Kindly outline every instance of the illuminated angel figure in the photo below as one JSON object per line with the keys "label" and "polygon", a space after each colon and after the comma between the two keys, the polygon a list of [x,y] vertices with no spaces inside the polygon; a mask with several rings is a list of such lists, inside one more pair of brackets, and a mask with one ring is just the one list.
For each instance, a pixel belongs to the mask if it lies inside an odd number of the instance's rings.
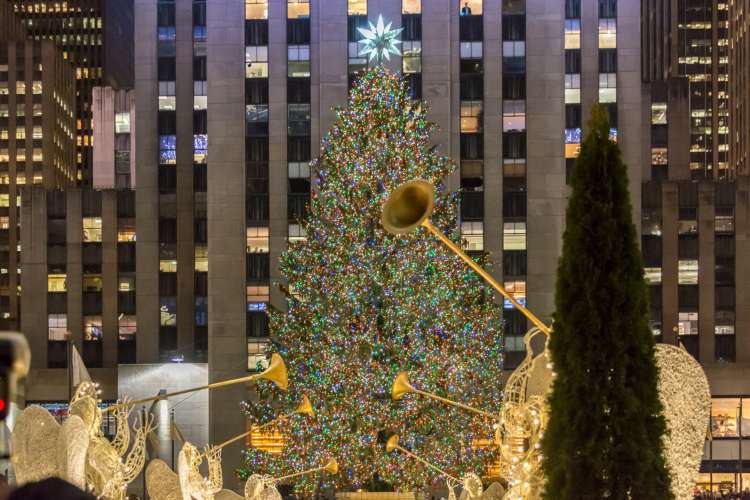
{"label": "illuminated angel figure", "polygon": [[221,448],[216,446],[206,446],[205,455],[208,466],[208,478],[204,477],[200,471],[200,466],[203,461],[204,454],[200,453],[196,446],[186,440],[179,454],[178,461],[178,472],[180,485],[184,500],[213,500],[216,494],[222,490],[223,480],[221,466]]}
{"label": "illuminated angel figure", "polygon": [[270,476],[256,474],[252,474],[246,482],[244,490],[244,496],[245,500],[283,500],[277,488],[276,479]]}
{"label": "illuminated angel figure", "polygon": [[[183,500],[183,495],[178,475],[163,461],[159,459],[155,459],[150,461],[146,471],[146,484],[149,496],[153,500]],[[230,490],[224,489],[215,494],[215,500],[243,500],[243,497]]]}
{"label": "illuminated angel figure", "polygon": [[142,418],[135,427],[135,439],[130,453],[125,456],[130,443],[130,429],[128,423],[128,417],[132,407],[126,401],[119,403],[115,412],[117,423],[117,434],[111,443],[101,432],[102,413],[98,406],[95,385],[85,382],[78,387],[70,405],[70,414],[82,419],[88,432],[89,442],[85,472],[87,486],[97,496],[115,500],[123,499],[128,484],[136,478],[144,466],[145,458],[146,437],[154,428],[152,415],[144,422]]}

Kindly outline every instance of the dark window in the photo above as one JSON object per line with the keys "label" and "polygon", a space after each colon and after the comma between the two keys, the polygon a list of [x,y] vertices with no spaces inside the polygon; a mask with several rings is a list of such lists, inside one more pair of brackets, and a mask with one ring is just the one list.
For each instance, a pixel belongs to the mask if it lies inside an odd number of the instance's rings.
{"label": "dark window", "polygon": [[[287,83],[287,101],[290,103],[311,103],[311,93],[310,78],[288,78]],[[267,86],[267,79],[263,79],[265,80]]]}
{"label": "dark window", "polygon": [[169,358],[168,352],[177,350],[177,331],[175,326],[160,326],[159,331],[159,346],[160,352],[166,354],[165,358]]}
{"label": "dark window", "polygon": [[566,19],[576,19],[581,17],[581,9],[580,5],[582,0],[565,0],[565,15]]}
{"label": "dark window", "polygon": [[135,217],[135,190],[121,190],[117,192],[117,214],[118,218],[131,218]]}
{"label": "dark window", "polygon": [[118,272],[135,272],[136,248],[135,243],[131,242],[125,243],[118,243],[118,251],[117,255],[118,261]]}
{"label": "dark window", "polygon": [[198,56],[193,58],[193,80],[198,81],[207,81],[207,56]]}
{"label": "dark window", "polygon": [[203,272],[195,272],[195,296],[207,296],[208,282],[207,273]]}
{"label": "dark window", "polygon": [[668,125],[651,125],[651,145],[654,147],[668,147]]}
{"label": "dark window", "polygon": [[290,193],[287,195],[288,203],[288,219],[290,223],[302,221],[306,219],[309,211],[309,207],[310,197],[309,193]]}
{"label": "dark window", "polygon": [[565,108],[566,115],[566,121],[565,128],[579,128],[582,126],[581,111],[581,104],[567,104]]}
{"label": "dark window", "polygon": [[253,338],[268,337],[268,318],[265,312],[259,311],[252,311],[247,313],[246,324],[247,332],[247,336]]}
{"label": "dark window", "polygon": [[526,265],[527,261],[526,256],[526,251],[520,250],[507,250],[503,252],[503,272],[504,276],[523,276],[527,274],[527,269]]}
{"label": "dark window", "polygon": [[715,360],[721,362],[734,362],[736,358],[736,346],[735,335],[715,335]]}
{"label": "dark window", "polygon": [[616,49],[599,49],[599,73],[617,73],[617,54]]}
{"label": "dark window", "polygon": [[101,243],[82,243],[82,263],[84,272],[89,273],[96,273],[101,272],[102,256],[102,247]]}
{"label": "dark window", "polygon": [[177,235],[177,226],[175,218],[159,218],[159,241],[163,243],[176,243]]}
{"label": "dark window", "polygon": [[67,313],[67,293],[47,293],[47,314],[63,314]]}
{"label": "dark window", "polygon": [[269,217],[269,203],[268,194],[248,194],[246,200],[247,220],[256,222],[267,221]]}
{"label": "dark window", "polygon": [[503,195],[503,217],[517,217],[521,218],[526,216],[526,191],[506,191]]}
{"label": "dark window", "polygon": [[401,39],[405,41],[414,41],[421,40],[422,36],[421,31],[421,14],[402,14],[402,24],[403,30],[401,34]]}
{"label": "dark window", "polygon": [[512,159],[526,158],[526,132],[507,132],[503,134],[503,158]]}
{"label": "dark window", "polygon": [[311,160],[311,144],[309,136],[296,136],[294,137],[289,137],[287,141],[287,154],[289,162],[305,162]]}
{"label": "dark window", "polygon": [[205,164],[194,164],[194,190],[197,192],[207,192],[207,168]]}
{"label": "dark window", "polygon": [[206,1],[194,1],[193,6],[193,26],[206,26]]}
{"label": "dark window", "polygon": [[598,0],[598,18],[615,18],[617,15],[617,0]]}
{"label": "dark window", "polygon": [[128,292],[118,292],[118,313],[132,315],[136,313],[136,295],[134,291]]}
{"label": "dark window", "polygon": [[172,2],[160,2],[157,6],[157,23],[159,27],[175,26],[175,4]]}
{"label": "dark window", "polygon": [[203,134],[207,134],[207,110],[193,110],[193,133],[201,135]]}
{"label": "dark window", "polygon": [[208,230],[207,219],[200,218],[196,218],[194,224],[195,228],[194,233],[194,239],[196,243],[207,243],[207,234]]}
{"label": "dark window", "polygon": [[64,219],[66,215],[66,191],[52,191],[47,194],[47,217],[50,219]]}
{"label": "dark window", "polygon": [[310,22],[309,17],[305,19],[287,19],[287,45],[295,45],[310,44]]}
{"label": "dark window", "polygon": [[699,291],[697,285],[678,285],[678,299],[679,309],[682,311],[697,311],[699,302]]}
{"label": "dark window", "polygon": [[246,104],[268,104],[269,102],[268,78],[254,78],[245,80],[245,98]]}
{"label": "dark window", "polygon": [[84,190],[82,193],[82,215],[85,217],[97,217],[101,215],[101,191],[95,190]]}
{"label": "dark window", "polygon": [[661,267],[662,259],[662,244],[661,237],[652,235],[642,235],[642,250],[645,267]]}
{"label": "dark window", "polygon": [[357,30],[357,28],[367,28],[368,24],[367,15],[353,15],[348,17],[348,41],[355,41],[361,39],[361,34]]}
{"label": "dark window", "polygon": [[461,77],[475,75],[479,75],[483,74],[483,59],[461,59],[460,61],[459,72]]}
{"label": "dark window", "polygon": [[474,15],[472,16],[459,16],[459,41],[483,41],[483,16],[479,15]]}
{"label": "dark window", "polygon": [[127,340],[120,338],[118,340],[118,364],[132,364],[136,363],[136,339],[134,335]]}
{"label": "dark window", "polygon": [[159,273],[159,296],[175,296],[177,293],[177,273]]}
{"label": "dark window", "polygon": [[264,46],[268,45],[268,22],[265,20],[245,20],[245,46]]}
{"label": "dark window", "polygon": [[102,294],[99,292],[84,292],[82,295],[82,313],[85,315],[100,315],[102,311]]}
{"label": "dark window", "polygon": [[715,310],[734,310],[736,302],[736,292],[734,286],[715,286]]}
{"label": "dark window", "polygon": [[526,79],[525,75],[520,75],[512,74],[510,75],[503,75],[503,98],[513,100],[526,99]]}
{"label": "dark window", "polygon": [[267,281],[270,276],[270,265],[269,254],[265,253],[252,253],[246,255],[247,263],[247,274],[246,279],[249,281]]}
{"label": "dark window", "polygon": [[484,212],[484,199],[482,191],[463,191],[461,194],[461,221],[479,221],[483,220]]}
{"label": "dark window", "polygon": [[460,160],[475,160],[483,158],[483,134],[461,134],[460,139]]}
{"label": "dark window", "polygon": [[578,49],[574,49],[570,50],[565,50],[565,74],[577,74],[581,72],[581,51]]}
{"label": "dark window", "polygon": [[176,135],[176,111],[158,111],[158,135]]}
{"label": "dark window", "polygon": [[460,100],[483,100],[483,76],[481,75],[465,75],[460,77]]}
{"label": "dark window", "polygon": [[159,57],[157,67],[158,65],[158,81],[176,81],[176,57]]}
{"label": "dark window", "polygon": [[525,57],[508,57],[504,56],[502,60],[503,60],[503,72],[511,74],[518,74],[525,73],[526,69],[526,61]]}
{"label": "dark window", "polygon": [[525,40],[525,15],[502,15],[502,36],[504,41],[520,41]]}
{"label": "dark window", "polygon": [[409,74],[404,77],[406,79],[408,87],[408,94],[411,99],[422,99],[422,77],[421,73],[412,73],[414,74]]}
{"label": "dark window", "polygon": [[176,189],[176,167],[172,165],[159,165],[158,180],[159,189],[160,193],[173,193]]}
{"label": "dark window", "polygon": [[101,368],[103,359],[102,352],[103,341],[100,340],[96,341],[83,341],[83,349],[82,356],[84,363],[87,367]]}

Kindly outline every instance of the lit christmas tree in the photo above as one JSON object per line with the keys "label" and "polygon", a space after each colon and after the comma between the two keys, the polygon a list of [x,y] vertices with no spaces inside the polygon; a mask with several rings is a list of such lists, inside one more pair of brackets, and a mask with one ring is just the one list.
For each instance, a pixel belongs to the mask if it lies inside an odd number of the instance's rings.
{"label": "lit christmas tree", "polygon": [[[482,474],[495,453],[489,449],[472,449],[472,440],[492,438],[492,422],[418,396],[392,402],[389,389],[398,371],[408,370],[415,386],[488,410],[498,411],[501,398],[502,341],[499,309],[480,279],[433,237],[421,231],[398,237],[387,234],[380,224],[381,208],[389,192],[406,181],[419,177],[436,185],[455,168],[448,159],[437,155],[428,138],[434,127],[427,122],[422,104],[410,100],[405,82],[380,66],[365,73],[351,92],[347,108],[337,110],[337,119],[324,140],[320,159],[314,166],[318,178],[305,227],[307,240],[289,245],[279,264],[291,290],[287,313],[271,312],[271,331],[289,368],[290,393],[261,395],[282,397],[283,407],[292,408],[307,394],[315,409],[315,417],[294,415],[281,425],[287,438],[282,454],[273,455],[249,447],[241,477],[257,472],[277,476],[337,458],[342,470],[337,476],[305,476],[296,483],[299,492],[312,493],[319,487],[413,490],[435,480],[433,472],[401,454],[386,454],[383,443],[393,433],[400,434],[402,444],[458,476],[469,471]],[[447,233],[455,233],[456,194],[437,196],[433,222]],[[247,411],[262,420],[271,419],[282,410],[250,404]]]}

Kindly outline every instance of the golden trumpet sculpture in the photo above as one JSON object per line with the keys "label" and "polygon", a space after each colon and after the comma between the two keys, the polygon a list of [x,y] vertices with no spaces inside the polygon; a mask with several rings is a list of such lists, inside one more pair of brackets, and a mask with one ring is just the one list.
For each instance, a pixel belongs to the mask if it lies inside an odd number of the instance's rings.
{"label": "golden trumpet sculpture", "polygon": [[[213,389],[261,379],[264,379],[272,382],[282,390],[287,390],[288,386],[288,379],[287,370],[284,362],[279,354],[274,353],[271,358],[268,368],[261,373],[212,383],[205,385],[147,398],[127,402],[130,405],[135,405],[147,402],[160,400],[205,389]],[[123,405],[118,404],[107,407],[103,412],[111,412]]]}
{"label": "golden trumpet sculpture", "polygon": [[443,470],[437,466],[404,448],[399,443],[399,436],[395,434],[386,441],[386,451],[390,453],[397,450],[418,461],[429,468],[434,470],[445,477],[458,483],[460,483],[459,479]]}
{"label": "golden trumpet sculpture", "polygon": [[338,474],[339,468],[338,463],[336,459],[331,459],[323,466],[294,473],[276,478],[275,477],[276,481],[281,481],[304,475],[320,471],[324,471],[333,474]]}
{"label": "golden trumpet sculpture", "polygon": [[414,393],[422,395],[432,399],[440,401],[446,404],[461,408],[468,411],[494,419],[499,419],[501,416],[460,403],[414,387],[410,384],[407,372],[403,371],[398,374],[393,383],[391,393],[392,399],[397,401],[401,399],[408,393]]}
{"label": "golden trumpet sculpture", "polygon": [[434,187],[429,183],[420,179],[407,182],[393,191],[384,205],[381,216],[381,225],[389,232],[393,234],[407,234],[419,227],[423,227],[435,236],[477,273],[489,284],[543,332],[549,334],[550,328],[535,315],[519,302],[508,292],[485,270],[480,266],[459,247],[431,223],[429,218],[434,208]]}

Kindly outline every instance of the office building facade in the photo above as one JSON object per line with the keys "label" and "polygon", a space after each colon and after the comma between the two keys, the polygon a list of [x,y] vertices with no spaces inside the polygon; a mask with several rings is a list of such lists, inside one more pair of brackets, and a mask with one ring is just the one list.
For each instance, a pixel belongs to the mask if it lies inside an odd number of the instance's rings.
{"label": "office building facade", "polygon": [[91,183],[91,170],[93,163],[93,126],[92,89],[98,86],[109,86],[117,88],[132,88],[133,76],[133,0],[73,0],[59,1],[37,0],[12,0],[16,15],[21,18],[29,37],[35,40],[52,40],[62,51],[63,57],[74,65],[76,84],[76,159],[79,181],[87,185]]}

